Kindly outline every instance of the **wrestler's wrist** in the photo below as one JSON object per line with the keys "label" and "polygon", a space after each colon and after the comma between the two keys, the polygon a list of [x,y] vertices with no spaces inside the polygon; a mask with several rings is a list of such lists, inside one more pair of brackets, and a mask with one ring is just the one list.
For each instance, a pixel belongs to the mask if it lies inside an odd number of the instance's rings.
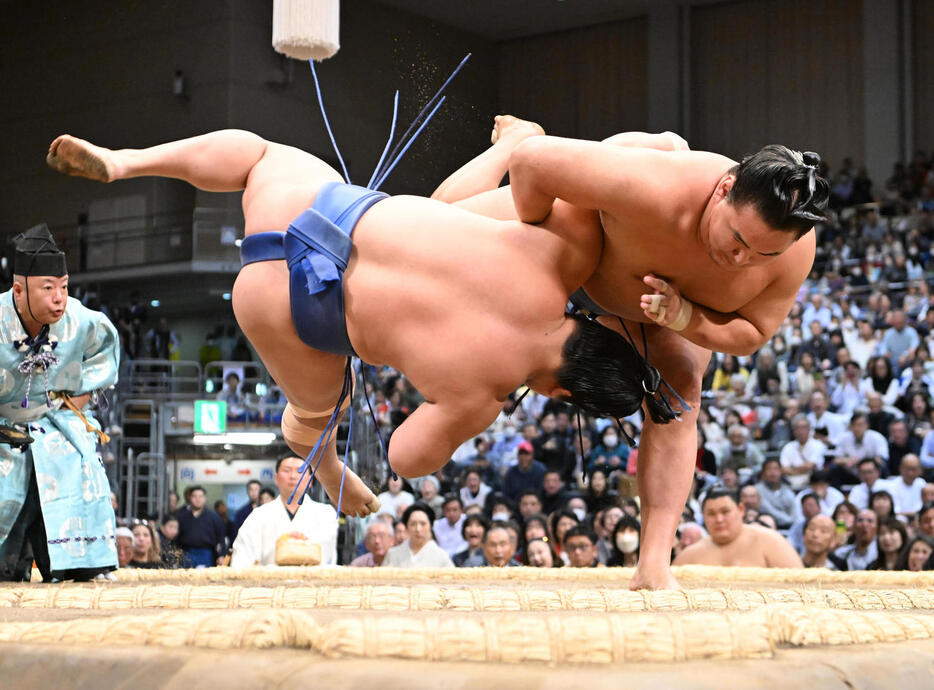
{"label": "wrestler's wrist", "polygon": [[690,323],[693,313],[693,305],[691,301],[681,296],[680,301],[680,308],[677,317],[668,326],[669,329],[676,331],[683,331]]}

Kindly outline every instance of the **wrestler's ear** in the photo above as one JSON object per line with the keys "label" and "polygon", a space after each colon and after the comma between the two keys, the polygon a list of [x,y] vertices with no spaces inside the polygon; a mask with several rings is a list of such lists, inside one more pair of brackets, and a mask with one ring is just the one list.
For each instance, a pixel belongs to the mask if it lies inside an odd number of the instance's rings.
{"label": "wrestler's ear", "polygon": [[719,181],[715,193],[719,200],[726,198],[735,183],[735,175],[731,174],[727,174]]}
{"label": "wrestler's ear", "polygon": [[548,398],[563,400],[570,400],[572,395],[568,389],[558,386],[556,386],[550,390],[548,394]]}

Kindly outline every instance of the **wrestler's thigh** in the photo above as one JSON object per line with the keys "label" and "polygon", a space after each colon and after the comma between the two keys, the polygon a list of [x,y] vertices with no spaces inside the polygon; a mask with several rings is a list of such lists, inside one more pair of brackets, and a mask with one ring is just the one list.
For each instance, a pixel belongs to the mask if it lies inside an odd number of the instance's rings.
{"label": "wrestler's thigh", "polygon": [[288,271],[284,260],[250,264],[241,270],[234,285],[232,296],[233,309],[240,328],[253,346],[269,372],[290,402],[307,410],[323,410],[334,408],[343,384],[346,357],[319,351],[308,346],[300,340],[293,325],[289,300]]}
{"label": "wrestler's thigh", "polygon": [[246,224],[245,235],[258,231],[275,230],[284,231],[290,222],[311,204],[318,188],[326,182],[342,182],[343,178],[335,169],[317,157],[296,148],[269,142],[262,158],[251,169],[242,200]]}

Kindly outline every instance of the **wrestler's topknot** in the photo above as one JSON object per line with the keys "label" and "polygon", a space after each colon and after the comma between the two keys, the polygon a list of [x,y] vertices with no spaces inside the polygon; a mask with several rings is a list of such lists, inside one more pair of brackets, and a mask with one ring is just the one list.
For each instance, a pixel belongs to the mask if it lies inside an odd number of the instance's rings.
{"label": "wrestler's topknot", "polygon": [[727,198],[734,205],[752,204],[768,225],[776,229],[796,232],[797,239],[807,233],[815,223],[825,219],[830,190],[829,183],[819,173],[820,156],[812,152],[801,153],[780,145],[768,145],[755,154],[745,157],[739,165],[733,167],[730,172],[735,175],[735,182]]}

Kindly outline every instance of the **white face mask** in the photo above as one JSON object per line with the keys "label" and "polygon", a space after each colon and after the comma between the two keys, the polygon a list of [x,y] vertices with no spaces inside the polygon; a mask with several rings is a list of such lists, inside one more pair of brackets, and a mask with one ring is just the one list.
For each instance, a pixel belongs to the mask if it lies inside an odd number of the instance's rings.
{"label": "white face mask", "polygon": [[510,517],[509,513],[503,512],[492,513],[492,520],[497,521],[509,521]]}
{"label": "white face mask", "polygon": [[638,549],[639,543],[639,535],[632,533],[623,533],[618,535],[616,541],[617,548],[623,553],[628,554],[634,553]]}
{"label": "white face mask", "polygon": [[614,435],[608,435],[604,437],[604,445],[608,448],[615,448],[618,444],[618,437]]}
{"label": "white face mask", "polygon": [[586,510],[582,508],[573,508],[573,512],[577,517],[579,521],[583,522],[586,516]]}
{"label": "white face mask", "polygon": [[514,437],[516,433],[516,429],[513,427],[506,427],[504,430],[504,436],[506,439],[510,439]]}

